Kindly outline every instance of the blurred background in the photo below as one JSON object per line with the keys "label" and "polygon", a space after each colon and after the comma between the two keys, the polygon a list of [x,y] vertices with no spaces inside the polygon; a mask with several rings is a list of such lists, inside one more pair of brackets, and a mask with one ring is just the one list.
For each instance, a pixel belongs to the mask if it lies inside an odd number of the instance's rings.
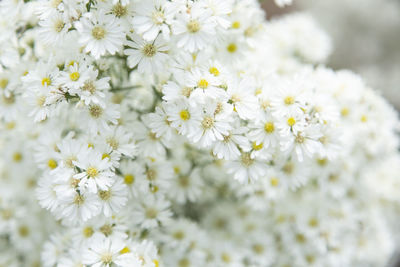
{"label": "blurred background", "polygon": [[[294,0],[294,4],[288,7],[280,8],[275,5],[273,0],[264,0],[262,4],[267,13],[267,18],[272,19],[277,16],[295,12],[306,12],[312,15],[323,30],[331,36],[333,45],[333,52],[328,60],[327,65],[334,69],[350,69],[362,75],[368,85],[380,91],[390,103],[400,110],[400,0]],[[400,267],[400,254],[393,256],[390,267]]]}
{"label": "blurred background", "polygon": [[292,6],[280,8],[275,5],[273,0],[265,0],[261,3],[267,12],[267,17],[271,19],[275,16],[287,13],[301,11],[309,13],[314,17],[319,25],[331,36],[333,44],[333,52],[326,65],[334,69],[350,69],[362,75],[370,86],[380,91],[400,111],[400,0],[295,0]]}

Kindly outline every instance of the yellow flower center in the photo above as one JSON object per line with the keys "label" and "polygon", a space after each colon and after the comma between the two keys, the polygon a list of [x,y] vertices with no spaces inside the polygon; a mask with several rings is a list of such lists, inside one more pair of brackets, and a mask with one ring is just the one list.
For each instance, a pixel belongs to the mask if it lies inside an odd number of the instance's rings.
{"label": "yellow flower center", "polygon": [[262,149],[263,147],[263,143],[258,144],[255,142],[252,143],[252,148],[257,151]]}
{"label": "yellow flower center", "polygon": [[104,38],[106,33],[105,29],[99,26],[95,26],[92,30],[92,35],[96,40],[100,40]]}
{"label": "yellow flower center", "polygon": [[90,115],[94,118],[99,118],[103,113],[103,108],[102,108],[98,105],[93,105],[89,107],[89,111]]}
{"label": "yellow flower center", "polygon": [[131,251],[128,247],[124,247],[120,252],[120,254],[125,254],[130,252]]}
{"label": "yellow flower center", "polygon": [[296,123],[296,120],[292,117],[291,117],[287,120],[287,124],[291,127]]}
{"label": "yellow flower center", "polygon": [[100,199],[105,200],[105,201],[110,199],[111,197],[111,192],[109,191],[99,191],[98,196],[99,194]]}
{"label": "yellow flower center", "polygon": [[48,162],[48,164],[47,164],[50,169],[54,169],[56,168],[58,164],[56,163],[58,162],[53,159],[49,159]]}
{"label": "yellow flower center", "polygon": [[9,80],[4,78],[2,79],[0,79],[0,88],[5,89],[9,82]]}
{"label": "yellow flower center", "polygon": [[65,25],[65,23],[61,20],[59,20],[55,22],[54,26],[54,30],[57,32],[61,32]]}
{"label": "yellow flower center", "polygon": [[251,153],[243,153],[241,157],[241,161],[244,166],[248,167],[252,165],[254,161],[251,157],[250,154]]}
{"label": "yellow flower center", "polygon": [[227,51],[230,53],[235,53],[237,50],[237,45],[233,43],[229,44],[227,47]]}
{"label": "yellow flower center", "polygon": [[51,79],[48,77],[44,77],[46,78],[43,78],[41,82],[42,86],[50,86],[51,84]]}
{"label": "yellow flower center", "polygon": [[98,174],[98,170],[97,169],[93,167],[89,167],[86,171],[87,175],[91,178],[95,178]]}
{"label": "yellow flower center", "polygon": [[276,187],[279,185],[279,179],[275,177],[271,178],[270,182],[271,186]]}
{"label": "yellow flower center", "polygon": [[74,199],[74,204],[78,205],[82,205],[83,204],[85,200],[82,195],[78,194],[77,193]]}
{"label": "yellow flower center", "polygon": [[155,45],[151,44],[147,44],[143,47],[142,51],[143,53],[146,57],[152,57],[157,53],[157,49]]}
{"label": "yellow flower center", "polygon": [[203,119],[202,123],[202,127],[205,129],[210,129],[214,124],[214,119],[211,117],[207,116]]}
{"label": "yellow flower center", "polygon": [[290,96],[287,96],[284,100],[285,105],[290,105],[294,104],[295,100],[294,97]]}
{"label": "yellow flower center", "polygon": [[21,153],[17,152],[13,154],[13,160],[16,162],[20,162],[21,161],[23,157]]}
{"label": "yellow flower center", "polygon": [[124,182],[129,185],[134,183],[135,178],[134,177],[132,174],[126,174],[124,177]]}
{"label": "yellow flower center", "polygon": [[341,115],[344,117],[348,116],[350,111],[348,108],[343,108],[341,111]]}
{"label": "yellow flower center", "polygon": [[101,258],[102,263],[106,265],[110,265],[111,264],[113,260],[112,259],[112,254],[108,253],[106,253],[102,255]]}
{"label": "yellow flower center", "polygon": [[128,10],[126,6],[124,6],[120,3],[118,3],[112,7],[112,11],[111,12],[117,17],[122,17],[126,15]]}
{"label": "yellow flower center", "polygon": [[180,112],[180,118],[185,121],[189,120],[190,118],[190,112],[189,114],[188,110],[183,110],[181,111]]}
{"label": "yellow flower center", "polygon": [[219,76],[220,72],[219,71],[216,67],[211,67],[209,70],[209,72],[215,76]]}
{"label": "yellow flower center", "polygon": [[274,123],[270,122],[267,122],[264,126],[264,128],[265,132],[270,133],[274,132],[275,128]]}
{"label": "yellow flower center", "polygon": [[238,21],[234,21],[232,24],[232,28],[235,29],[239,29],[241,27],[241,23]]}
{"label": "yellow flower center", "polygon": [[200,23],[196,20],[190,20],[187,24],[187,28],[190,34],[191,33],[197,33],[200,29]]}
{"label": "yellow flower center", "polygon": [[207,80],[203,79],[201,79],[200,81],[199,79],[197,86],[203,89],[204,89],[208,88],[209,84]]}
{"label": "yellow flower center", "polygon": [[84,237],[88,238],[92,236],[94,233],[94,231],[92,227],[88,226],[87,228],[86,226],[83,230],[83,233]]}
{"label": "yellow flower center", "polygon": [[88,80],[90,81],[86,81],[84,84],[82,89],[85,91],[87,91],[91,93],[92,95],[96,90],[96,88],[93,82],[94,81]]}
{"label": "yellow flower center", "polygon": [[74,72],[69,75],[69,76],[72,81],[77,81],[79,79],[80,75],[78,72]]}

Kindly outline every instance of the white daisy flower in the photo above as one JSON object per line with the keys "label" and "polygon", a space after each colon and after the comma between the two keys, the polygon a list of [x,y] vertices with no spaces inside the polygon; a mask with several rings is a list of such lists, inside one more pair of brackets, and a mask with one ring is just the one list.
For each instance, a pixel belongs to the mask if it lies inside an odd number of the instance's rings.
{"label": "white daisy flower", "polygon": [[90,148],[78,154],[77,160],[73,162],[75,166],[79,168],[80,172],[73,177],[80,180],[79,185],[81,189],[86,189],[96,194],[98,190],[106,190],[110,187],[112,183],[112,178],[116,175],[110,170],[112,165],[108,158],[103,158],[101,153],[100,153]]}
{"label": "white daisy flower", "polygon": [[71,27],[71,23],[69,23],[61,13],[56,11],[51,13],[48,17],[43,20],[39,21],[40,28],[39,33],[43,42],[49,45],[54,45],[56,46],[61,44],[65,39],[69,29]]}
{"label": "white daisy flower", "polygon": [[141,196],[140,201],[134,205],[132,212],[133,219],[136,224],[145,229],[149,229],[157,227],[160,225],[170,222],[172,214],[169,209],[170,203],[166,200],[160,197],[156,197],[155,195],[148,195],[146,196]]}
{"label": "white daisy flower", "polygon": [[116,125],[120,117],[120,113],[117,109],[117,105],[110,104],[105,108],[104,108],[96,104],[92,104],[84,108],[83,115],[87,124],[89,131],[94,132],[110,129],[110,125]]}
{"label": "white daisy flower", "polygon": [[217,140],[214,144],[213,149],[213,153],[218,159],[232,160],[237,159],[241,154],[240,149],[250,150],[250,145],[248,139],[244,136],[248,132],[248,128],[244,127],[238,127],[229,131],[227,135],[223,135],[223,140]]}
{"label": "white daisy flower", "polygon": [[77,93],[82,101],[84,101],[85,105],[95,104],[100,105],[103,109],[106,106],[105,101],[105,93],[110,87],[109,83],[111,78],[107,77],[97,79],[98,74],[98,70],[91,70],[86,74],[88,74],[80,89],[81,90]]}
{"label": "white daisy flower", "polygon": [[180,134],[187,135],[195,132],[198,128],[201,122],[201,112],[198,107],[192,106],[190,102],[184,99],[180,99],[172,102],[166,105],[165,106],[166,113],[168,117],[168,121],[170,122],[171,126],[177,129]]}
{"label": "white daisy flower", "polygon": [[157,37],[154,41],[150,41],[148,42],[144,40],[139,36],[131,33],[130,37],[133,41],[127,41],[126,43],[129,48],[124,50],[124,54],[128,56],[128,64],[130,68],[138,67],[138,71],[142,73],[148,73],[146,74],[157,72],[163,69],[169,58],[168,53],[168,46],[161,36]]}
{"label": "white daisy flower", "polygon": [[250,122],[249,126],[250,130],[247,136],[248,136],[250,141],[255,142],[257,146],[262,143],[265,148],[275,148],[279,144],[280,136],[275,119],[272,115],[266,112],[262,112],[259,117],[255,120]]}
{"label": "white daisy flower", "polygon": [[81,222],[84,222],[97,215],[101,212],[101,205],[99,201],[97,196],[92,194],[88,192],[81,192],[71,191],[67,194],[65,194],[61,200],[62,209],[57,210],[58,217],[63,219],[70,224],[77,224]]}
{"label": "white daisy flower", "polygon": [[107,52],[113,55],[121,49],[125,39],[125,35],[122,28],[115,17],[111,15],[107,15],[100,11],[96,12],[86,13],[87,15],[81,17],[81,19],[75,23],[75,26],[80,35],[79,39],[79,43],[85,46],[84,52],[90,52],[95,59],[98,59]]}
{"label": "white daisy flower", "polygon": [[202,147],[209,147],[217,140],[223,140],[224,136],[228,136],[229,132],[232,128],[232,117],[230,116],[231,110],[223,109],[223,104],[213,101],[209,101],[204,107],[200,119],[200,123],[195,130],[189,133],[188,137],[192,142],[197,143]]}
{"label": "white daisy flower", "polygon": [[197,68],[186,74],[185,80],[188,86],[195,89],[191,93],[191,98],[195,98],[199,100],[204,102],[207,97],[215,99],[222,99],[227,98],[227,95],[224,89],[223,89],[221,81],[210,72],[203,72]]}
{"label": "white daisy flower", "polygon": [[105,216],[108,217],[120,211],[127,202],[128,201],[127,194],[128,196],[128,191],[127,187],[122,181],[118,179],[106,190],[101,190],[97,192],[97,193],[102,204],[102,210]]}
{"label": "white daisy flower", "polygon": [[95,267],[109,267],[113,266],[120,267],[125,267],[140,266],[141,264],[137,256],[136,256],[131,252],[125,253],[121,253],[126,246],[125,241],[115,238],[106,237],[99,234],[96,238],[92,240],[83,254],[83,264]]}
{"label": "white daisy flower", "polygon": [[229,161],[226,166],[228,173],[233,174],[233,178],[237,180],[242,184],[249,183],[253,182],[253,181],[257,180],[267,173],[267,166],[264,161],[263,163],[256,158],[252,158],[250,152],[242,152],[239,158],[233,161]]}
{"label": "white daisy flower", "polygon": [[175,11],[172,6],[170,2],[166,2],[161,0],[151,0],[138,3],[135,9],[137,15],[132,19],[133,28],[135,29],[138,34],[142,35],[145,40],[150,41],[155,40],[158,34],[161,32],[164,39],[169,41],[170,33],[170,25],[175,14]]}
{"label": "white daisy flower", "polygon": [[195,4],[191,7],[188,7],[188,12],[182,12],[177,15],[177,20],[173,22],[172,27],[173,34],[177,36],[178,40],[177,42],[177,46],[183,48],[188,51],[192,53],[204,49],[208,45],[213,42],[216,33],[215,28],[216,24],[214,19],[212,17],[212,12],[209,10],[201,7],[201,4]]}
{"label": "white daisy flower", "polygon": [[257,116],[257,107],[258,101],[255,95],[253,94],[254,90],[253,88],[255,87],[250,79],[246,78],[240,80],[240,82],[234,81],[228,84],[227,93],[229,97],[229,102],[231,102],[234,107],[234,111],[237,112],[240,118],[252,120]]}

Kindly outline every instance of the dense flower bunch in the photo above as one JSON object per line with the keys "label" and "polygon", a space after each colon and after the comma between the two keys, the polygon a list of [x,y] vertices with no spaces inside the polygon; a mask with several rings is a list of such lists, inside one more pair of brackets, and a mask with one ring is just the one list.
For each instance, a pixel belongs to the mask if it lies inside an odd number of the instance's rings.
{"label": "dense flower bunch", "polygon": [[[383,266],[394,250],[395,237],[392,222],[400,201],[397,193],[400,183],[396,180],[400,166],[396,131],[399,125],[394,110],[356,75],[347,71],[334,72],[320,65],[330,53],[330,40],[307,15],[297,14],[267,22],[256,0],[122,0],[105,1],[79,0],[25,1],[3,0],[0,4],[1,159],[0,202],[0,266],[120,266],[145,267],[176,266],[180,267],[259,266]],[[281,6],[292,1],[277,1]]]}

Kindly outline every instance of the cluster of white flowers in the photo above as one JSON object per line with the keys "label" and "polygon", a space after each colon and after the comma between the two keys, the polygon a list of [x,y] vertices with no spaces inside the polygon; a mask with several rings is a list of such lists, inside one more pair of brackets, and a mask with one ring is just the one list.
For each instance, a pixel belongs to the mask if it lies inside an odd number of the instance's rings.
{"label": "cluster of white flowers", "polygon": [[[257,0],[49,0],[27,1],[3,0],[0,4],[0,144],[2,155],[0,163],[0,266],[186,267],[303,267],[383,266],[395,249],[396,211],[400,206],[399,183],[400,154],[397,133],[399,123],[394,110],[373,90],[367,87],[358,76],[348,71],[333,71],[321,65],[331,51],[330,40],[306,14],[296,14],[268,22]],[[283,5],[291,1],[277,1]]]}

